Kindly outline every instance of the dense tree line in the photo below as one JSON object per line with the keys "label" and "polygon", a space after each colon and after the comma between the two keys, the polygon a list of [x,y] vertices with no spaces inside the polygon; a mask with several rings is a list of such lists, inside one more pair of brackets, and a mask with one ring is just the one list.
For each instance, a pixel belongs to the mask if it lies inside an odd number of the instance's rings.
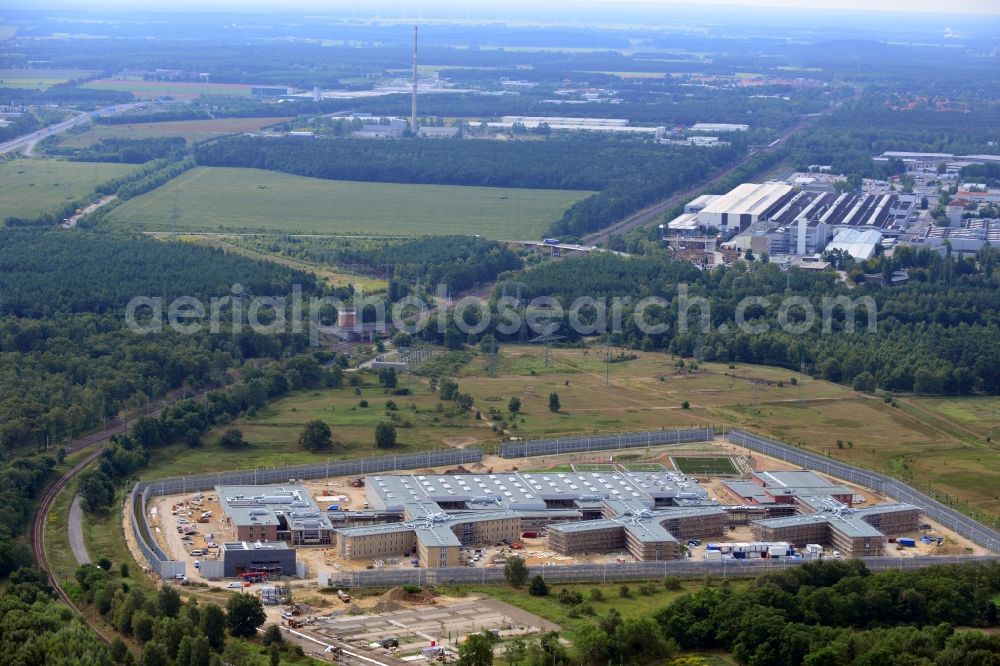
{"label": "dense tree line", "polygon": [[89,110],[105,106],[128,103],[134,100],[132,93],[125,91],[106,90],[75,87],[75,84],[56,84],[44,90],[21,88],[0,87],[0,104],[11,105],[36,105],[40,106],[54,104],[66,107],[72,107],[82,110]]}
{"label": "dense tree line", "polygon": [[998,610],[991,597],[1000,587],[1000,569],[995,565],[940,566],[913,571],[890,571],[871,575],[859,560],[842,562],[810,563],[756,579],[754,585],[713,587],[682,597],[653,616],[664,637],[685,649],[726,648],[740,664],[751,666],[834,666],[917,663],[950,666],[999,663],[1000,638],[976,632],[956,632],[954,626],[996,627]]}
{"label": "dense tree line", "polygon": [[248,244],[264,251],[281,254],[310,262],[345,267],[364,273],[391,278],[398,288],[389,297],[393,301],[403,296],[410,287],[422,287],[433,291],[438,284],[445,284],[454,292],[465,291],[476,284],[492,281],[502,272],[522,269],[524,263],[505,244],[480,238],[467,236],[433,236],[413,240],[368,242],[364,241],[294,237],[247,239]]}
{"label": "dense tree line", "polygon": [[[881,257],[858,271],[890,275],[897,269],[909,270],[910,283],[888,288],[865,282],[851,288],[833,274],[792,269],[784,273],[771,263],[738,261],[733,266],[703,271],[686,262],[669,260],[659,251],[631,259],[602,253],[538,265],[518,278],[527,285],[526,297],[554,296],[567,308],[577,297],[632,299],[624,308],[623,328],[615,337],[618,342],[638,348],[657,349],[708,360],[753,362],[797,369],[802,362],[812,374],[864,390],[881,389],[932,394],[1000,393],[1000,346],[1000,313],[995,294],[1000,281],[997,252],[987,249],[976,258],[943,257],[927,249],[899,248],[892,259]],[[823,297],[873,298],[877,311],[877,331],[869,333],[865,309],[857,309],[853,332],[846,330],[844,308],[833,309],[830,333],[822,332]],[[816,319],[799,334],[782,331],[778,318],[781,296],[804,296],[812,307]],[[691,305],[687,332],[680,329],[680,285],[688,289],[688,298],[707,298],[710,304],[710,328],[702,332],[699,306]],[[651,307],[644,313],[647,323],[667,327],[660,333],[645,335],[630,316],[635,302],[650,295],[665,298],[668,305]],[[764,298],[767,305],[752,305],[743,313],[749,324],[767,326],[764,332],[748,333],[735,326],[737,305],[746,297]],[[803,311],[794,307],[787,312],[791,324],[802,323]],[[572,339],[580,337],[563,319],[558,332]]]}
{"label": "dense tree line", "polygon": [[102,423],[124,409],[138,410],[184,384],[194,387],[220,382],[228,368],[245,358],[262,357],[280,358],[285,351],[301,352],[308,342],[303,334],[264,335],[245,327],[240,331],[232,331],[230,308],[223,309],[220,332],[214,334],[206,327],[196,334],[182,335],[165,326],[161,333],[137,334],[125,327],[123,316],[127,302],[136,295],[164,299],[164,314],[171,299],[189,295],[203,300],[230,295],[233,284],[240,283],[247,298],[263,295],[278,296],[289,294],[295,284],[301,285],[305,298],[314,292],[316,277],[272,263],[252,260],[218,250],[181,243],[68,233],[9,230],[0,232],[0,290],[4,297],[0,332],[0,445],[7,450],[38,446],[47,440],[56,443]]}
{"label": "dense tree line", "polygon": [[181,137],[137,138],[106,138],[86,148],[51,147],[45,151],[49,154],[67,156],[72,161],[142,164],[153,160],[165,158],[184,152],[186,145],[185,139]]}
{"label": "dense tree line", "polygon": [[112,437],[110,444],[106,446],[97,465],[80,476],[80,493],[84,509],[91,512],[103,511],[110,507],[120,483],[136,474],[145,466],[156,449],[180,441],[191,447],[202,446],[201,436],[215,425],[226,423],[243,415],[249,410],[261,409],[271,400],[279,398],[293,390],[340,386],[343,381],[342,369],[336,364],[329,368],[323,367],[314,355],[301,355],[279,362],[273,362],[261,367],[244,369],[242,379],[223,390],[209,391],[203,400],[189,399],[180,401],[164,409],[158,418],[139,417],[129,433]]}
{"label": "dense tree line", "polygon": [[314,140],[296,138],[274,139],[235,137],[197,146],[195,156],[200,165],[260,168],[319,178],[366,181],[561,189],[599,190],[598,194],[576,203],[552,226],[551,233],[577,236],[601,228],[661,198],[703,179],[713,170],[736,158],[732,149],[720,148],[711,150],[657,145],[604,137],[578,137],[540,141],[372,141],[352,139]]}
{"label": "dense tree line", "polygon": [[130,299],[136,296],[160,297],[169,300],[189,294],[203,298],[230,295],[232,286],[239,283],[247,295],[274,296],[290,293],[293,284],[299,284],[307,295],[316,287],[315,276],[271,262],[251,259],[210,247],[176,242],[163,242],[143,237],[96,236],[82,233],[18,230],[0,230],[0,290],[3,294],[4,314],[22,317],[46,317],[58,314],[122,312]]}
{"label": "dense tree line", "polygon": [[942,113],[926,101],[911,110],[895,110],[892,106],[892,96],[888,89],[872,89],[859,99],[845,104],[842,108],[820,119],[804,133],[791,138],[792,157],[799,168],[814,164],[831,165],[834,173],[883,178],[895,172],[890,165],[874,163],[871,158],[887,151],[906,151],[975,154],[995,152],[996,148],[990,145],[996,138],[993,128],[1000,124],[1000,109],[993,102],[971,102],[967,113]]}

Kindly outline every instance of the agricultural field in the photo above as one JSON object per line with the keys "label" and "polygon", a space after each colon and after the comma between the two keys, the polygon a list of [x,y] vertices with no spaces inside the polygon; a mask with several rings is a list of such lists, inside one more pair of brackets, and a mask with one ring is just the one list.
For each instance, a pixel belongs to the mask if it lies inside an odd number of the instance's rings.
{"label": "agricultural field", "polygon": [[288,119],[281,117],[267,118],[228,118],[180,121],[140,122],[122,125],[108,125],[90,124],[81,132],[72,131],[62,134],[58,146],[76,148],[86,148],[105,139],[138,139],[182,136],[190,144],[229,134],[255,131]]}
{"label": "agricultural field", "polygon": [[250,97],[252,85],[246,84],[233,84],[202,82],[167,82],[145,81],[138,79],[111,79],[105,78],[88,82],[80,87],[87,88],[131,92],[136,98],[143,99],[170,97],[182,100],[208,95],[241,96]]}
{"label": "agricultural field", "polygon": [[135,169],[134,165],[103,163],[70,162],[62,160],[33,158],[11,160],[0,163],[0,221],[8,217],[31,217],[54,210],[66,202],[82,198],[91,194],[96,186],[108,180],[125,174]]}
{"label": "agricultural field", "polygon": [[678,457],[670,457],[678,470],[686,474],[693,475],[728,476],[735,476],[739,474],[730,457]]}
{"label": "agricultural field", "polygon": [[[246,231],[329,234],[356,233],[413,236],[431,234],[476,234],[495,239],[536,238],[573,203],[587,196],[589,192],[333,181],[252,169],[198,166],[160,188],[124,203],[108,217],[114,222],[143,230],[191,232]],[[172,222],[173,202],[179,201],[179,221]]]}
{"label": "agricultural field", "polygon": [[95,72],[88,70],[64,69],[5,69],[0,72],[0,87],[35,89],[44,90],[53,85],[68,82],[66,81],[82,79],[90,76]]}

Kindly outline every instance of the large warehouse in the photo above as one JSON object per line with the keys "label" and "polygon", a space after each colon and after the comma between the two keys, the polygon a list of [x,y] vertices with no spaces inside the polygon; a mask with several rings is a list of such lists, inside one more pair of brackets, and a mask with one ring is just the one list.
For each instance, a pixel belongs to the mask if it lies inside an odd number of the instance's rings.
{"label": "large warehouse", "polygon": [[[722,195],[703,195],[684,208],[685,212],[670,222],[667,228],[679,233],[692,233],[713,228],[729,235],[744,232],[752,236],[752,249],[774,255],[810,255],[821,251],[838,232],[846,230],[876,233],[880,235],[897,236],[904,231],[916,212],[916,201],[913,195],[838,193],[799,190],[785,183],[772,181],[761,184],[745,183]],[[870,234],[865,240],[875,238]]]}

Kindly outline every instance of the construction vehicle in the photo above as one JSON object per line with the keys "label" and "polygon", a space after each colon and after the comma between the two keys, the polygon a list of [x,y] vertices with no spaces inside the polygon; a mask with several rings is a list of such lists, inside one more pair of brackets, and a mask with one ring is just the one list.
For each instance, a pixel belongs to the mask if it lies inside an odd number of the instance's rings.
{"label": "construction vehicle", "polygon": [[342,590],[338,590],[337,595],[338,599],[345,603],[350,603],[351,599],[349,594]]}
{"label": "construction vehicle", "polygon": [[294,603],[287,606],[288,610],[291,614],[296,616],[301,615],[301,608],[300,604]]}
{"label": "construction vehicle", "polygon": [[303,622],[300,621],[293,618],[288,618],[286,619],[288,627],[297,629],[303,627]]}

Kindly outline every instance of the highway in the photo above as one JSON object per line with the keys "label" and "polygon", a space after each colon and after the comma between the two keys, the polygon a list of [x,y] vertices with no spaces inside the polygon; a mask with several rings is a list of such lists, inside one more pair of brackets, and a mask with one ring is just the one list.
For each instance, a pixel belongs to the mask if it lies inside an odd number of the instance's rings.
{"label": "highway", "polygon": [[89,112],[81,113],[59,123],[41,129],[31,133],[0,144],[0,155],[24,149],[28,155],[38,141],[50,136],[55,135],[99,117],[107,116],[134,108],[138,104],[124,104],[107,107]]}

